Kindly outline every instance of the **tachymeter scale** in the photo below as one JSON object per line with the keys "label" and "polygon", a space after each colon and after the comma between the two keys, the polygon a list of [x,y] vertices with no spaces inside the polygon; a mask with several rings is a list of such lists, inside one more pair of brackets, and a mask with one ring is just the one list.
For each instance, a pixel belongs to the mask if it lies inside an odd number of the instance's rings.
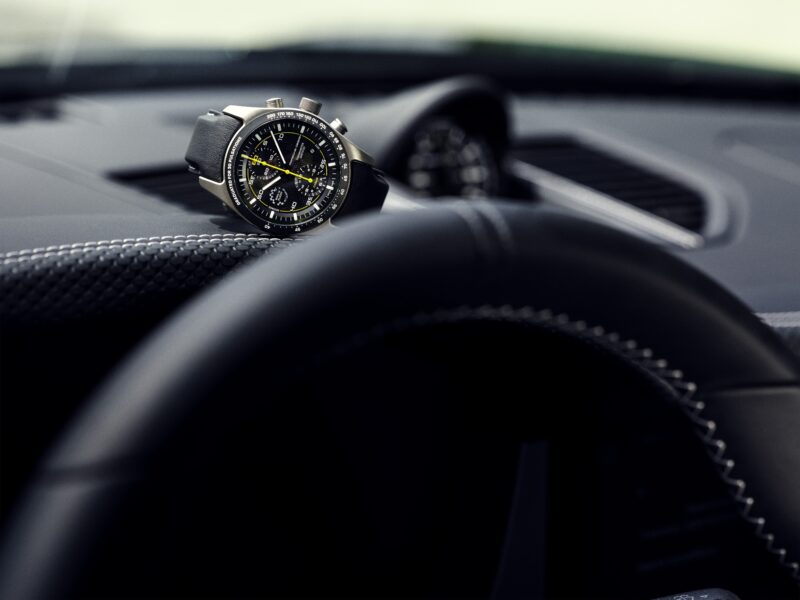
{"label": "tachymeter scale", "polygon": [[337,135],[324,121],[302,111],[281,111],[267,115],[264,122],[245,132],[232,149],[227,168],[229,190],[240,213],[253,223],[267,231],[283,235],[300,232],[320,225],[336,212],[346,196],[349,179],[349,166],[345,150]]}

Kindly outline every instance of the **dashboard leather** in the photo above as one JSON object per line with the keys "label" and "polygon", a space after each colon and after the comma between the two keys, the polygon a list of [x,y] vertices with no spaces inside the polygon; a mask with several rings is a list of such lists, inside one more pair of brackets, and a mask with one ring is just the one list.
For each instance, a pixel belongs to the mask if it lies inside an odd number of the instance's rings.
{"label": "dashboard leather", "polygon": [[761,313],[759,316],[765,323],[771,327],[783,338],[786,343],[794,352],[800,356],[800,312]]}
{"label": "dashboard leather", "polygon": [[[796,357],[746,306],[684,261],[640,241],[593,224],[543,210],[505,204],[457,203],[430,210],[389,217],[361,217],[340,230],[304,242],[244,269],[200,297],[151,337],[98,393],[49,458],[26,509],[2,551],[14,558],[0,563],[9,566],[0,579],[0,589],[19,598],[46,597],[61,571],[65,556],[88,541],[92,533],[67,524],[108,506],[104,494],[115,495],[116,473],[145,473],[155,452],[175,438],[202,398],[233,366],[262,351],[271,352],[272,368],[312,347],[320,348],[352,337],[354,331],[390,330],[392,320],[468,307],[528,307],[569,315],[569,321],[618,333],[620,340],[634,339],[697,386],[697,400],[706,405],[715,423],[713,437],[724,441],[732,459],[724,477],[745,480],[747,498],[753,499],[749,516],[766,519],[759,528],[772,549],[784,549],[786,563],[800,558],[800,457],[796,433],[800,423],[800,369]],[[225,397],[227,414],[236,415],[235,403],[250,399]],[[66,506],[69,514],[48,512],[51,505]],[[293,333],[301,326],[308,334],[300,341]]]}
{"label": "dashboard leather", "polygon": [[[172,167],[180,168],[196,117],[212,106],[261,104],[266,97],[279,96],[289,100],[311,92],[272,85],[263,87],[209,88],[90,94],[54,99],[54,117],[0,123],[0,252],[102,240],[166,235],[219,234],[250,231],[239,219],[189,211],[111,180],[114,174]],[[743,162],[730,146],[744,126],[759,131],[795,131],[800,123],[800,113],[796,109],[738,104],[669,101],[519,95],[511,99],[511,140],[540,135],[562,135],[608,143],[656,161],[666,158],[673,164],[687,164],[727,190],[739,224],[725,242],[685,254],[688,261],[729,288],[755,311],[791,311],[800,308],[800,263],[794,259],[797,253],[798,182]],[[350,125],[351,136],[366,150],[380,151],[380,140],[373,125],[361,111],[383,97],[317,93],[331,111]]]}
{"label": "dashboard leather", "polygon": [[132,238],[68,245],[0,255],[0,315],[17,323],[55,321],[96,317],[103,314],[120,314],[142,308],[142,304],[155,306],[170,294],[195,292],[250,259],[270,253],[290,244],[290,240],[281,240],[261,234],[205,234]]}

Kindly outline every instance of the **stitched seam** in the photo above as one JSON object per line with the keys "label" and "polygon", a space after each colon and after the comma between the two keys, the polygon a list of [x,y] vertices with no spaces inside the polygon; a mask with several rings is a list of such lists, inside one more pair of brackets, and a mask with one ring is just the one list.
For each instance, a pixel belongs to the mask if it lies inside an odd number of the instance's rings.
{"label": "stitched seam", "polygon": [[475,205],[477,209],[494,228],[505,251],[509,254],[515,254],[515,246],[511,229],[501,211],[494,205],[488,202],[482,202]]}
{"label": "stitched seam", "polygon": [[280,239],[258,234],[196,234],[88,242],[28,251],[19,256],[0,255],[0,317],[51,319],[112,312],[122,307],[159,294],[199,288],[255,257],[272,253],[296,243],[297,238]]}
{"label": "stitched seam", "polygon": [[774,533],[767,531],[765,519],[754,513],[754,499],[746,494],[746,483],[734,475],[735,461],[726,457],[727,444],[717,436],[717,423],[704,417],[705,403],[694,399],[698,386],[684,378],[683,371],[671,368],[666,360],[655,357],[651,349],[641,346],[636,340],[624,340],[617,334],[598,326],[590,327],[584,321],[572,320],[566,315],[547,310],[536,310],[529,306],[520,307],[484,305],[476,308],[467,306],[430,312],[392,320],[355,335],[336,347],[338,352],[344,352],[365,344],[374,339],[420,327],[469,321],[489,321],[522,324],[556,331],[603,348],[646,373],[669,389],[684,414],[688,418],[736,504],[742,517],[751,525],[756,535],[796,582],[800,582],[800,563],[790,560],[786,549],[777,546]]}
{"label": "stitched seam", "polygon": [[[689,419],[737,504],[742,515],[754,528],[756,536],[763,540],[769,552],[776,555],[781,565],[787,568],[794,579],[800,581],[800,564],[789,559],[786,549],[777,547],[774,534],[766,531],[764,518],[755,516],[753,511],[754,499],[746,495],[746,482],[734,476],[734,461],[725,457],[726,443],[716,436],[716,422],[703,417],[704,403],[694,400],[696,385],[685,380],[681,371],[669,368],[667,361],[654,358],[651,349],[641,347],[634,340],[622,341],[617,333],[606,333],[602,327],[588,327],[584,321],[574,321],[565,315],[546,310],[537,311],[527,306],[523,308],[482,306],[478,308],[463,307],[455,309],[419,314],[409,318],[394,320],[353,337],[349,343],[360,345],[374,338],[416,327],[469,320],[487,320],[520,323],[557,330],[587,342],[598,344],[643,370],[657,380],[671,389],[684,413]],[[232,240],[261,240],[277,242],[287,241],[262,234],[190,234],[183,235],[117,239],[79,243],[0,253],[0,265],[11,265],[49,257],[66,256],[102,250],[168,246],[172,244],[211,243]]]}
{"label": "stitched seam", "polygon": [[496,254],[494,246],[489,237],[486,224],[479,213],[474,207],[466,205],[466,203],[457,203],[450,207],[451,211],[462,219],[467,225],[477,245],[480,249],[483,256],[488,259]]}
{"label": "stitched seam", "polygon": [[277,242],[286,241],[285,239],[272,237],[264,234],[190,234],[184,235],[129,238],[85,242],[53,246],[0,253],[0,265],[14,264],[30,260],[58,256],[64,256],[99,250],[137,248],[167,246],[171,244],[190,243],[212,243],[233,240],[241,241],[260,240]]}

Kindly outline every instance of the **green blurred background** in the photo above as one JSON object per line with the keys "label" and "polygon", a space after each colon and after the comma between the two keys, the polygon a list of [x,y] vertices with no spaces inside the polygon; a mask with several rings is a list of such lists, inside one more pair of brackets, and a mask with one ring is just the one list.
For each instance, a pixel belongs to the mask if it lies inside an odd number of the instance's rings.
{"label": "green blurred background", "polygon": [[0,63],[40,63],[69,60],[100,60],[112,50],[150,48],[260,48],[313,41],[346,40],[375,45],[389,42],[409,48],[436,40],[444,43],[481,40],[537,44],[693,59],[800,72],[800,0],[658,0],[559,0],[554,2],[509,0],[454,1],[450,0],[345,0],[286,2],[255,1],[149,0],[1,0],[0,5]]}

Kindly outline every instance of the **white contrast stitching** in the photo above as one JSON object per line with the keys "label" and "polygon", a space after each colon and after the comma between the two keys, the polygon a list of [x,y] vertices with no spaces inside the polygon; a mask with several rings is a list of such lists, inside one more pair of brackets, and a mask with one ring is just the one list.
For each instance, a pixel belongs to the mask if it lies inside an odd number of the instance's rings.
{"label": "white contrast stitching", "polygon": [[[565,315],[545,310],[537,311],[530,307],[514,308],[510,306],[483,306],[478,308],[465,307],[423,314],[385,324],[352,338],[351,343],[361,344],[373,337],[403,330],[409,327],[464,320],[477,319],[525,323],[559,330],[587,341],[598,343],[629,360],[672,389],[683,411],[690,420],[737,504],[742,515],[753,527],[757,536],[765,542],[767,550],[778,557],[779,562],[790,571],[793,578],[800,581],[800,563],[788,559],[786,548],[775,548],[775,535],[765,531],[765,520],[753,514],[754,499],[746,495],[746,483],[732,474],[735,466],[734,461],[725,458],[726,443],[716,436],[716,422],[703,417],[704,403],[694,400],[696,385],[684,380],[681,371],[668,368],[667,361],[655,359],[650,349],[642,348],[633,340],[622,341],[616,333],[608,333],[601,327],[589,328],[583,321],[572,321]],[[61,245],[0,253],[0,265],[11,265],[56,256],[67,256],[101,250],[167,246],[175,243],[240,241],[261,240],[279,242],[284,240],[263,234],[228,233],[224,234],[197,234],[114,239]]]}
{"label": "white contrast stitching", "polygon": [[355,346],[360,346],[375,338],[417,327],[472,320],[485,320],[525,324],[555,330],[600,346],[627,360],[669,388],[677,400],[682,412],[687,416],[738,507],[741,515],[753,528],[756,536],[764,542],[768,552],[776,556],[780,564],[787,569],[794,581],[800,581],[800,564],[789,559],[786,548],[775,547],[775,534],[766,531],[766,522],[764,518],[755,515],[753,511],[755,500],[746,494],[746,482],[735,477],[733,460],[726,458],[727,444],[717,436],[717,427],[715,422],[702,416],[706,404],[693,398],[698,388],[694,383],[685,380],[682,371],[670,368],[666,360],[656,358],[651,349],[642,347],[634,340],[622,340],[617,333],[607,331],[601,327],[589,327],[584,321],[574,321],[564,314],[556,314],[549,310],[536,310],[528,306],[517,308],[507,305],[498,307],[485,305],[478,307],[462,307],[419,314],[379,325],[364,333],[358,334],[337,348],[343,352]]}
{"label": "white contrast stitching", "polygon": [[98,250],[138,248],[165,246],[176,243],[187,242],[202,242],[217,243],[230,240],[239,241],[261,240],[279,242],[285,240],[262,234],[234,234],[197,234],[116,239],[68,244],[0,253],[0,265],[14,264],[36,259],[79,254]]}

